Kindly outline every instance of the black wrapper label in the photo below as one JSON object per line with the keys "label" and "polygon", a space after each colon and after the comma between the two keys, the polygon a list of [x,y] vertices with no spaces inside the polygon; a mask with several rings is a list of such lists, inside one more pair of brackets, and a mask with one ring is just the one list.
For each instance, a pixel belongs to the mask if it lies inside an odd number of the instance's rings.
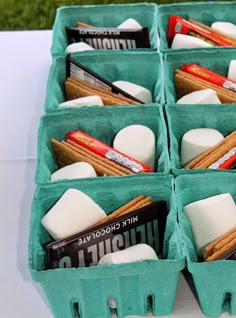
{"label": "black wrapper label", "polygon": [[51,243],[45,246],[47,254],[47,259],[48,269],[59,268],[84,267],[96,265],[101,257],[108,253],[114,252],[141,243],[145,243],[152,247],[158,255],[162,255],[165,227],[168,212],[165,201],[159,201],[153,203],[150,205],[128,213],[115,219],[110,221],[105,224],[101,224],[65,239]]}
{"label": "black wrapper label", "polygon": [[66,32],[69,45],[70,44],[80,42],[84,42],[86,43],[95,49],[116,50],[127,50],[141,48],[150,48],[150,43],[149,39],[148,28],[136,29],[129,29],[107,28],[97,28],[93,27],[87,28],[66,27]]}
{"label": "black wrapper label", "polygon": [[90,84],[106,90],[116,94],[124,96],[141,104],[143,104],[144,103],[133,96],[124,91],[96,73],[92,71],[80,63],[71,58],[68,54],[66,61],[66,67],[67,77],[73,76]]}

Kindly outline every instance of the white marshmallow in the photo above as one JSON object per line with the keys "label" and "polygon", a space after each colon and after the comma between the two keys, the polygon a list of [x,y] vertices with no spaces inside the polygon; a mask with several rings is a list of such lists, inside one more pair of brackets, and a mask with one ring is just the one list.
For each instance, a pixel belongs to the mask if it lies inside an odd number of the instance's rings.
{"label": "white marshmallow", "polygon": [[142,26],[134,19],[130,18],[126,20],[117,27],[119,29],[142,29]]}
{"label": "white marshmallow", "polygon": [[152,103],[152,96],[151,92],[147,89],[139,85],[126,81],[116,81],[112,83],[112,84],[118,87],[132,96],[138,99],[144,103]]}
{"label": "white marshmallow", "polygon": [[231,60],[231,61],[229,65],[228,72],[228,76],[227,74],[228,79],[235,81],[236,81],[236,60]]}
{"label": "white marshmallow", "polygon": [[59,104],[58,107],[58,108],[71,107],[91,106],[97,105],[101,106],[104,105],[102,100],[100,96],[96,95],[92,96],[89,96],[75,99],[64,102]]}
{"label": "white marshmallow", "polygon": [[95,106],[95,105],[99,106],[103,106],[103,103],[101,97],[97,95],[93,95],[95,96],[90,96],[82,97],[74,99],[69,100],[66,102],[61,103],[57,106],[60,108],[65,107],[73,107],[90,106]]}
{"label": "white marshmallow", "polygon": [[224,139],[224,136],[218,131],[214,129],[206,128],[196,128],[198,129],[194,129],[190,130],[183,135],[181,145],[181,165],[183,166],[185,165],[199,155],[209,148],[215,145],[219,142]]}
{"label": "white marshmallow", "polygon": [[212,47],[212,45],[196,37],[179,33],[174,36],[171,47],[172,49],[191,48]]}
{"label": "white marshmallow", "polygon": [[96,171],[95,170],[92,165],[89,164],[85,162],[77,162],[70,165],[64,167],[54,172],[51,176],[51,181],[56,181],[66,179],[89,178],[92,177],[97,177]]}
{"label": "white marshmallow", "polygon": [[232,196],[228,193],[218,195],[214,196],[201,200],[193,202],[187,205],[183,208],[185,213],[188,218],[191,225],[192,230],[196,247],[200,256],[203,256],[203,251],[206,245],[210,243],[236,226],[236,206]]}
{"label": "white marshmallow", "polygon": [[73,43],[67,46],[66,50],[65,51],[65,52],[70,53],[80,52],[84,51],[93,50],[95,49],[86,43],[84,42],[76,42],[78,43]]}
{"label": "white marshmallow", "polygon": [[152,169],[154,169],[155,161],[155,136],[151,129],[143,125],[130,125],[120,130],[115,137],[113,143],[113,147],[118,150],[141,162],[146,164]]}
{"label": "white marshmallow", "polygon": [[211,26],[211,28],[215,31],[221,32],[221,33],[225,34],[225,35],[230,37],[236,39],[236,25],[232,23],[228,22],[214,22]]}
{"label": "white marshmallow", "polygon": [[128,263],[145,260],[152,259],[158,259],[156,253],[153,248],[146,244],[139,244],[132,246],[125,249],[111,253],[109,253],[105,255],[99,260],[98,265],[113,264]]}
{"label": "white marshmallow", "polygon": [[184,96],[177,101],[177,104],[221,104],[221,103],[216,93],[213,89],[202,89],[204,90],[195,91]]}
{"label": "white marshmallow", "polygon": [[41,222],[42,224],[53,238],[56,240],[65,238],[82,231],[88,227],[94,224],[107,215],[89,196],[84,193],[76,189],[68,189],[42,219]]}

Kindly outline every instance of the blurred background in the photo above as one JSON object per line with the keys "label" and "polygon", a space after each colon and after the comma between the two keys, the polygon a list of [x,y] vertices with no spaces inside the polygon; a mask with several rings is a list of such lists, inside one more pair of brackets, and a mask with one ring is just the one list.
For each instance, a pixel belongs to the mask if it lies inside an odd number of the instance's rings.
{"label": "blurred background", "polygon": [[[114,0],[112,1],[106,0],[51,0],[0,0],[0,30],[30,30],[51,29],[53,24],[56,8],[60,6],[67,5],[105,4],[116,3],[154,2],[156,1],[134,0]],[[160,0],[156,2],[159,4],[163,4],[179,2],[191,2],[188,0],[178,0],[174,1],[166,0]]]}

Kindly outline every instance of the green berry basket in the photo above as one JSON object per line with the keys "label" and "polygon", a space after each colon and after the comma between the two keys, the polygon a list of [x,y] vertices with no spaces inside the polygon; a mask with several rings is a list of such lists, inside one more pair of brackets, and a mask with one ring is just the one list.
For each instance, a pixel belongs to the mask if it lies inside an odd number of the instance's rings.
{"label": "green berry basket", "polygon": [[[235,24],[235,18],[236,2],[222,1],[195,2],[181,3],[173,3],[170,5],[160,5],[158,8],[158,23],[160,42],[160,51],[165,51],[170,50],[177,51],[177,49],[170,49],[168,43],[167,38],[169,21],[169,17],[173,15],[176,16],[180,16],[185,19],[189,19],[190,18],[202,23],[210,27],[212,23],[220,21],[223,22],[230,22]],[[194,49],[194,54],[197,53],[198,49]],[[211,51],[212,48],[206,49]],[[188,48],[184,50],[189,50]]]}
{"label": "green berry basket", "polygon": [[65,27],[75,27],[78,21],[97,27],[102,28],[104,27],[115,28],[124,21],[129,18],[133,18],[143,27],[147,27],[149,32],[149,37],[151,49],[156,50],[158,43],[157,16],[157,5],[154,3],[137,3],[135,4],[121,4],[99,5],[69,6],[61,7],[57,9],[56,16],[53,28],[53,35],[51,53],[54,57],[59,54],[64,54],[66,48],[68,44]]}
{"label": "green berry basket", "polygon": [[[167,315],[172,311],[180,272],[185,266],[185,260],[182,250],[176,216],[176,209],[173,188],[173,177],[169,175],[148,174],[140,176],[129,177],[86,180],[79,182],[75,181],[41,186],[36,189],[32,205],[29,246],[29,266],[33,279],[41,284],[55,317],[72,318],[76,316],[82,318],[89,318],[94,317],[107,318],[111,316],[112,310],[109,306],[109,299],[115,299],[117,308],[115,310],[119,318],[132,314],[145,315],[147,311],[152,311],[154,315]],[[87,194],[106,211],[111,211],[140,194],[153,196],[153,201],[162,200],[167,202],[169,212],[166,225],[165,233],[163,258],[158,260],[148,260],[134,263],[76,268],[63,268],[47,270],[45,266],[45,252],[42,246],[51,240],[48,234],[39,221],[68,188],[76,188]]]}
{"label": "green berry basket", "polygon": [[[170,105],[166,106],[166,110],[170,145],[170,153],[171,171],[176,176],[181,174],[212,173],[216,173],[216,170],[210,169],[186,169],[181,167],[180,160],[181,141],[183,136],[187,131],[197,128],[210,128],[218,130],[223,136],[225,136],[236,130],[236,104],[227,104],[227,106],[221,105]],[[223,172],[236,173],[236,170],[228,170],[218,169],[219,173]]]}
{"label": "green berry basket", "polygon": [[162,173],[169,173],[169,158],[167,144],[167,135],[162,106],[158,105],[141,105],[143,106],[107,107],[93,107],[93,110],[89,107],[81,109],[65,110],[44,115],[41,119],[40,126],[38,133],[38,147],[37,166],[35,180],[37,184],[45,183],[50,181],[51,174],[58,169],[51,147],[50,140],[52,138],[59,140],[63,140],[68,132],[77,130],[81,130],[107,144],[112,146],[113,139],[118,131],[123,128],[130,125],[137,124],[145,125],[151,129],[155,135],[156,139],[156,166],[155,171]]}
{"label": "green berry basket", "polygon": [[[108,81],[113,82],[119,80],[129,81],[135,84],[140,85],[150,90],[153,98],[153,102],[160,103],[164,103],[164,93],[162,63],[162,59],[160,54],[152,52],[125,52],[117,51],[113,52],[105,51],[88,51],[90,52],[74,53],[70,56],[76,61],[93,71],[97,73]],[[64,84],[66,80],[66,56],[55,58],[52,66],[51,67],[47,84],[47,95],[44,107],[46,112],[50,112],[58,109],[58,104],[66,100],[64,88]]]}
{"label": "green berry basket", "polygon": [[192,276],[201,308],[203,312],[206,316],[217,317],[226,311],[233,315],[236,315],[236,265],[234,260],[221,260],[210,262],[199,262],[193,238],[191,227],[189,222],[183,211],[184,206],[192,202],[216,195],[226,193],[230,193],[236,203],[236,175],[232,173],[209,173],[202,175],[202,174],[178,176],[175,183],[176,187],[176,195],[178,210],[178,216],[181,230],[181,234],[184,244],[184,248],[187,259],[187,267]]}
{"label": "green berry basket", "polygon": [[[164,63],[165,89],[166,103],[171,104],[176,103],[175,83],[174,81],[175,71],[185,64],[197,64],[214,72],[218,73],[223,76],[227,78],[228,68],[231,60],[235,60],[235,49],[227,48],[212,48],[211,50],[203,49],[199,49],[193,52],[192,50],[184,51],[182,50],[170,52],[170,51],[164,55]],[[226,107],[225,103],[222,107]]]}

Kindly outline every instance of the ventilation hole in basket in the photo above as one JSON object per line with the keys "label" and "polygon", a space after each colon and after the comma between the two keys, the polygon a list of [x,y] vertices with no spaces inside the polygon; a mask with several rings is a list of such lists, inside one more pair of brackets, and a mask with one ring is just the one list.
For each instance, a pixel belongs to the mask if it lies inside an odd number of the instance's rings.
{"label": "ventilation hole in basket", "polygon": [[153,294],[152,296],[151,294],[147,296],[147,303],[146,301],[147,305],[147,312],[151,312],[151,313],[153,312],[154,304],[154,299]]}
{"label": "ventilation hole in basket", "polygon": [[230,310],[232,295],[230,292],[226,292],[224,296],[223,303],[224,312],[225,311],[230,311]]}
{"label": "ventilation hole in basket", "polygon": [[[116,302],[114,298],[109,298],[108,301],[108,305],[110,310],[111,316],[113,318],[114,318],[118,316],[117,309],[117,307]],[[115,314],[115,317],[114,316]]]}
{"label": "ventilation hole in basket", "polygon": [[75,318],[81,318],[79,310],[79,303],[77,302],[72,302],[72,317]]}

